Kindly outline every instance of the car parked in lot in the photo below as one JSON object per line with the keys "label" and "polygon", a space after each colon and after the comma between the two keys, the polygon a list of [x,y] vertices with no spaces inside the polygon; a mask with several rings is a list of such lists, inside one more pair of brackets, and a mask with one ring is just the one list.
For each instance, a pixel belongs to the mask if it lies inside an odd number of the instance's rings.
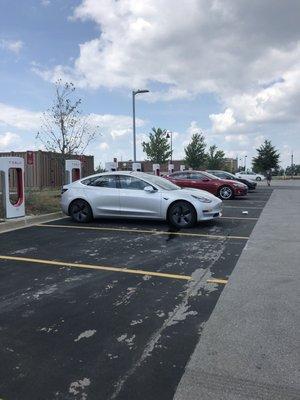
{"label": "car parked in lot", "polygon": [[238,172],[234,175],[238,178],[244,178],[253,180],[258,181],[262,181],[266,179],[264,175],[258,174],[254,172],[250,171],[241,171],[239,172]]}
{"label": "car parked in lot", "polygon": [[206,191],[194,189],[182,189],[166,179],[140,172],[134,172],[118,171],[93,175],[63,186],[61,200],[62,211],[66,214],[71,216],[74,221],[83,223],[88,222],[94,217],[124,217],[157,219],[166,220],[178,228],[186,228],[194,226],[199,221],[218,218],[221,214],[222,201]]}
{"label": "car parked in lot", "polygon": [[223,200],[227,200],[232,199],[236,196],[243,196],[247,195],[248,190],[246,185],[242,183],[236,181],[221,179],[215,176],[203,171],[182,171],[167,175],[166,178],[180,187],[201,189],[209,192],[214,195],[219,197]]}
{"label": "car parked in lot", "polygon": [[249,179],[243,178],[239,178],[233,174],[226,171],[218,170],[207,170],[207,172],[217,177],[222,179],[233,180],[243,183],[248,186],[248,190],[255,190],[257,186],[257,182]]}

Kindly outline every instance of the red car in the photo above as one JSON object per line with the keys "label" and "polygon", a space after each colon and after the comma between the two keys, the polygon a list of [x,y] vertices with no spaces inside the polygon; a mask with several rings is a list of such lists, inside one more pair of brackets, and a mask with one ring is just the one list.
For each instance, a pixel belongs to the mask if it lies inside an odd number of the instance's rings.
{"label": "red car", "polygon": [[236,196],[243,196],[247,195],[248,189],[246,185],[237,181],[231,180],[222,179],[215,177],[215,176],[203,171],[183,171],[181,172],[177,172],[167,175],[166,178],[177,185],[181,187],[186,187],[190,188],[201,189],[209,192],[216,196],[218,196],[223,200],[233,199]]}

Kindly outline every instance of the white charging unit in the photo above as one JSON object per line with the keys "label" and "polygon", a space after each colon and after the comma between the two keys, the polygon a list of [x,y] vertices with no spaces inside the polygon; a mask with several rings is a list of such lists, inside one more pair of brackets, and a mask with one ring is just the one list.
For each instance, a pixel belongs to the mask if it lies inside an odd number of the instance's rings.
{"label": "white charging unit", "polygon": [[117,171],[118,165],[118,163],[116,162],[106,162],[105,165],[105,171],[110,172],[112,172]]}
{"label": "white charging unit", "polygon": [[132,165],[132,171],[139,172],[141,171],[141,163],[133,162]]}
{"label": "white charging unit", "polygon": [[77,180],[81,179],[81,161],[79,160],[66,160],[65,162],[66,180],[66,184],[69,184]]}
{"label": "white charging unit", "polygon": [[170,174],[174,172],[174,164],[168,164],[168,173]]}
{"label": "white charging unit", "polygon": [[153,171],[155,175],[160,176],[160,164],[153,164]]}
{"label": "white charging unit", "polygon": [[[24,159],[21,157],[0,157],[0,169],[2,186],[0,189],[2,191],[2,195],[4,211],[4,216],[8,219],[12,218],[25,217],[25,204],[24,181]],[[10,173],[15,172],[15,182],[13,182],[16,189],[16,200],[12,202],[10,198]]]}

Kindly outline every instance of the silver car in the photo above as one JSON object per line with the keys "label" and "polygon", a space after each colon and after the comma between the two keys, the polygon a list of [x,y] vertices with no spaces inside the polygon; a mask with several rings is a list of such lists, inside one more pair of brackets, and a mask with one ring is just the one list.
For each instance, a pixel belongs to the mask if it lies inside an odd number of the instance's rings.
{"label": "silver car", "polygon": [[93,175],[64,186],[62,190],[61,205],[63,213],[71,216],[74,221],[83,223],[91,221],[95,217],[118,217],[141,218],[166,220],[177,228],[186,228],[194,226],[198,221],[216,219],[221,215],[222,200],[205,191],[196,189],[182,189],[164,178],[140,172],[131,172],[119,171]]}

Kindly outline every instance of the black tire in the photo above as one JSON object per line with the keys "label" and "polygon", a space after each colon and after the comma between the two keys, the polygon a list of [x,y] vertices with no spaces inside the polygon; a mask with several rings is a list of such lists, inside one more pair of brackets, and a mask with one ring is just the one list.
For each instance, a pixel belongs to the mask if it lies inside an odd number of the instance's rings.
{"label": "black tire", "polygon": [[90,222],[93,218],[93,216],[92,211],[90,206],[86,201],[81,199],[77,199],[72,202],[69,208],[69,214],[73,220],[74,221],[78,223],[85,223]]}
{"label": "black tire", "polygon": [[218,196],[223,200],[229,200],[234,198],[234,193],[233,189],[229,186],[223,186],[219,189],[218,194]]}
{"label": "black tire", "polygon": [[257,181],[261,181],[261,177],[257,177],[256,180]]}
{"label": "black tire", "polygon": [[196,211],[192,204],[186,201],[178,201],[174,203],[169,207],[168,214],[168,220],[171,225],[179,229],[186,228],[190,228],[196,225],[197,220],[197,216]]}

